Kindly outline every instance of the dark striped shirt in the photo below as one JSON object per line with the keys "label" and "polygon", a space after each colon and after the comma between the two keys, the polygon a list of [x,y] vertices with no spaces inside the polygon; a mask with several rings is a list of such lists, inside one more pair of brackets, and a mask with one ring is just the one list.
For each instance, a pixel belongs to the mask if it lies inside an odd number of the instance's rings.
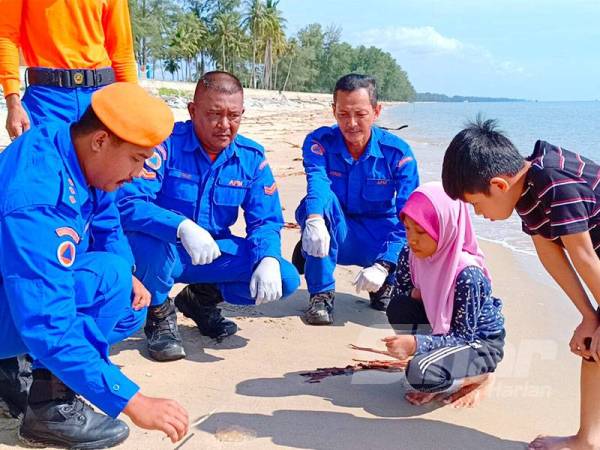
{"label": "dark striped shirt", "polygon": [[528,171],[524,191],[516,206],[516,210],[522,220],[523,231],[531,235],[537,234],[548,239],[555,240],[561,236],[589,231],[595,248],[600,249],[600,227],[596,227],[600,222],[600,166],[588,159],[580,155],[542,141],[537,141],[532,156],[526,159],[531,162],[531,167]]}

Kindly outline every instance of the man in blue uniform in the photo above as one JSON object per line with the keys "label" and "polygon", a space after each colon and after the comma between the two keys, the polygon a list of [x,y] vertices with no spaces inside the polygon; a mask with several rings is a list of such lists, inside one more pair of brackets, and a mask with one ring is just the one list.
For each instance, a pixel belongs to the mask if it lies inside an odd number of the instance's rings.
{"label": "man in blue uniform", "polygon": [[307,179],[307,194],[296,211],[296,218],[302,229],[302,238],[296,247],[293,260],[300,271],[304,270],[310,296],[309,307],[304,317],[309,324],[331,324],[333,320],[335,281],[333,274],[336,264],[363,266],[355,281],[356,291],[365,290],[369,292],[371,307],[384,311],[389,301],[393,281],[392,274],[405,238],[405,233],[398,216],[408,196],[418,184],[417,165],[409,145],[394,135],[373,125],[382,111],[377,99],[375,79],[366,75],[350,74],[338,79],[334,91],[333,113],[337,122],[337,126],[319,128],[306,137],[303,147],[303,158]]}
{"label": "man in blue uniform", "polygon": [[[219,339],[237,332],[236,324],[223,318],[216,305],[223,300],[238,304],[258,304],[276,300],[293,292],[300,282],[296,269],[281,257],[280,235],[283,219],[276,184],[261,145],[237,134],[243,112],[243,89],[238,79],[227,72],[209,72],[198,81],[192,104],[188,105],[191,121],[177,123],[172,134],[146,162],[142,177],[120,190],[118,203],[123,226],[134,254],[138,276],[151,293],[152,301],[145,329],[150,355],[157,360],[174,360],[185,356],[176,324],[175,304],[180,311],[195,321],[201,333]],[[229,229],[236,222],[240,206],[244,212],[247,238],[235,237]],[[175,282],[194,283],[172,300],[167,296]]]}
{"label": "man in blue uniform", "polygon": [[[172,114],[164,102],[149,96],[140,86],[129,83],[117,83],[96,92],[92,97],[91,106],[79,121],[72,125],[57,123],[36,127],[11,144],[0,156],[0,176],[4,181],[0,197],[0,357],[7,358],[28,352],[34,359],[33,380],[24,417],[19,432],[24,440],[38,444],[75,448],[105,448],[122,442],[130,433],[125,422],[113,419],[122,411],[142,428],[163,430],[174,442],[186,435],[188,424],[187,413],[174,401],[148,397],[108,359],[110,345],[129,336],[142,325],[148,300],[132,294],[132,255],[120,225],[118,211],[109,193],[139,173],[152,148],[169,134],[173,125]],[[75,394],[81,394],[111,417],[97,413]]]}

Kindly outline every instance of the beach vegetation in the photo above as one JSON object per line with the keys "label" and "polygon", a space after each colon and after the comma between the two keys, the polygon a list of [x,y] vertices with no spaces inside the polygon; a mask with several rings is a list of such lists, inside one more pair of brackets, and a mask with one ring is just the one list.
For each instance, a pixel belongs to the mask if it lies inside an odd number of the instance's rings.
{"label": "beach vegetation", "polygon": [[233,72],[246,87],[284,91],[315,92],[331,92],[337,79],[350,72],[370,74],[377,79],[381,99],[389,101],[410,101],[415,99],[416,94],[407,74],[391,54],[375,47],[353,46],[341,40],[342,28],[334,25],[308,24],[294,35],[286,36],[286,20],[278,6],[280,0],[129,0],[136,57],[143,77],[194,82],[206,71],[215,69]]}

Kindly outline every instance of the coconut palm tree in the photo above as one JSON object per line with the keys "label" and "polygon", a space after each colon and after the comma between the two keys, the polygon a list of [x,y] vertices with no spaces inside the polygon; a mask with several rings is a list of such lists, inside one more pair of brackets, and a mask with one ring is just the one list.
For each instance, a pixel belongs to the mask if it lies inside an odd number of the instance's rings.
{"label": "coconut palm tree", "polygon": [[256,67],[257,54],[263,37],[267,19],[266,15],[267,11],[263,0],[246,0],[245,5],[247,9],[242,20],[242,26],[248,31],[252,41],[252,61],[250,77],[250,87],[257,88]]}
{"label": "coconut palm tree", "polygon": [[266,12],[266,16],[262,39],[264,47],[264,66],[263,87],[267,89],[273,88],[273,77],[274,61],[285,51],[286,45],[286,40],[284,32],[284,25],[286,21],[283,17],[281,12],[277,7],[279,0],[266,0],[265,6]]}
{"label": "coconut palm tree", "polygon": [[240,24],[241,18],[239,13],[235,12],[228,12],[217,15],[214,20],[212,35],[212,45],[213,55],[218,68],[222,70],[232,70],[235,58],[241,56],[244,50],[245,44],[245,36]]}

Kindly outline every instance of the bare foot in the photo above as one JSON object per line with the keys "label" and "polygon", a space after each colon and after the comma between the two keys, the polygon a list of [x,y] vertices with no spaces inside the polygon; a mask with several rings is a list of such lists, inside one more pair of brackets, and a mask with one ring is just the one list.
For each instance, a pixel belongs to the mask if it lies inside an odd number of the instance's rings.
{"label": "bare foot", "polygon": [[600,446],[596,446],[588,444],[585,442],[581,442],[577,435],[573,436],[564,437],[552,436],[539,436],[529,444],[528,449],[535,450],[596,450],[600,449]]}
{"label": "bare foot", "polygon": [[465,384],[460,389],[443,400],[445,404],[450,405],[455,408],[474,407],[482,400],[489,391],[495,380],[495,376],[492,372],[478,376],[465,379]]}
{"label": "bare foot", "polygon": [[411,405],[418,406],[426,404],[439,399],[443,395],[439,393],[429,393],[417,391],[412,391],[414,392],[409,392],[405,394],[405,398]]}

